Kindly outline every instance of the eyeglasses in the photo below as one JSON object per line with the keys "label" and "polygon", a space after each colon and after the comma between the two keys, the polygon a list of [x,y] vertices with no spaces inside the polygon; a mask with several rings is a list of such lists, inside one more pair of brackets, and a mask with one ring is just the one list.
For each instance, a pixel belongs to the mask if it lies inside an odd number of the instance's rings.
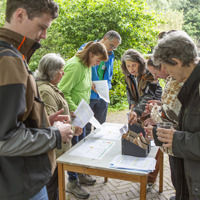
{"label": "eyeglasses", "polygon": [[110,47],[112,50],[116,50],[118,48],[116,47],[112,44],[110,44]]}

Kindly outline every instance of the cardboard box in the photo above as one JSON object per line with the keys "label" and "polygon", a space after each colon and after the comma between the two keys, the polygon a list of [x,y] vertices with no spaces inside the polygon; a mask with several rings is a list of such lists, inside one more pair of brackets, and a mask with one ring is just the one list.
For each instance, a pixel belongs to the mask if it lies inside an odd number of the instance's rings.
{"label": "cardboard box", "polygon": [[132,125],[128,124],[128,130],[130,130],[136,133],[142,133],[145,138],[145,134],[146,134],[144,130],[144,129],[141,124],[137,123],[136,123]]}
{"label": "cardboard box", "polygon": [[[121,141],[122,149],[122,155],[127,155],[139,157],[146,157],[150,151],[151,149],[151,144],[150,140],[146,139],[145,138],[145,143],[142,142],[142,145],[144,148],[141,147],[122,137]],[[138,134],[131,131],[127,131],[130,133],[131,132],[134,138],[134,136],[136,137],[137,135]]]}

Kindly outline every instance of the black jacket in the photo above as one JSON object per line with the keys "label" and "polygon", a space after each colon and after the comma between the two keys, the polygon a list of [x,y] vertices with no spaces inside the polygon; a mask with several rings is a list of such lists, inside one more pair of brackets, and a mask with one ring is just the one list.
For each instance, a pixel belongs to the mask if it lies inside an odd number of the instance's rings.
{"label": "black jacket", "polygon": [[178,98],[181,102],[182,106],[179,118],[179,127],[180,131],[176,131],[174,134],[173,139],[172,151],[175,156],[183,158],[184,162],[185,174],[189,191],[190,199],[193,200],[200,200],[200,62],[195,68],[187,80],[184,84],[178,95]]}

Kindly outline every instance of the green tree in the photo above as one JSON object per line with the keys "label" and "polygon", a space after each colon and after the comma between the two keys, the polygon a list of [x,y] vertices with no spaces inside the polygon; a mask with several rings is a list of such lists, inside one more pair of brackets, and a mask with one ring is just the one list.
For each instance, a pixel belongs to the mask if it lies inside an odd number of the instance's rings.
{"label": "green tree", "polygon": [[0,26],[1,28],[4,24],[5,20],[5,12],[6,4],[6,0],[1,0],[0,3]]}
{"label": "green tree", "polygon": [[115,52],[116,58],[119,59],[124,51],[130,48],[136,49],[142,53],[147,53],[155,43],[155,39],[158,33],[155,29],[159,20],[157,16],[152,12],[150,13],[145,10],[145,5],[143,0],[134,1],[126,0],[76,0],[78,1],[71,0],[67,1],[57,0],[60,6],[59,18],[54,21],[48,33],[48,38],[42,42],[43,47],[35,54],[31,61],[31,68],[34,70],[37,66],[38,61],[41,56],[48,52],[58,52],[66,59],[72,57],[79,47],[86,42],[97,39],[101,39],[106,32],[110,30],[116,30],[122,37],[122,43]]}
{"label": "green tree", "polygon": [[169,8],[170,6],[170,2],[167,0],[146,0],[147,4],[151,6],[152,9],[157,10],[164,10]]}
{"label": "green tree", "polygon": [[[183,17],[181,21],[182,25],[182,29],[184,30],[198,42],[198,41],[200,37],[200,1],[198,0],[175,0],[177,1],[171,0],[146,0],[149,5],[154,9],[162,11],[166,11],[171,10],[178,14],[178,12],[180,12],[180,16],[179,14],[177,19],[177,17],[171,19],[174,19],[177,23],[180,19],[181,14]],[[166,13],[166,17],[171,16]],[[171,27],[171,29],[176,29],[176,26],[175,28]]]}
{"label": "green tree", "polygon": [[194,38],[199,40],[200,36],[200,1],[198,0],[187,0],[189,1],[185,1],[180,5],[180,9],[182,9],[184,14],[184,19],[183,30],[185,30],[188,34]]}
{"label": "green tree", "polygon": [[175,0],[177,1],[171,0],[146,0],[148,6],[150,10],[155,10],[160,17],[160,20],[165,23],[161,23],[157,26],[157,30],[162,31],[167,31],[173,29],[182,30],[183,24],[183,11],[179,9],[181,2],[179,1],[187,1],[185,0]]}

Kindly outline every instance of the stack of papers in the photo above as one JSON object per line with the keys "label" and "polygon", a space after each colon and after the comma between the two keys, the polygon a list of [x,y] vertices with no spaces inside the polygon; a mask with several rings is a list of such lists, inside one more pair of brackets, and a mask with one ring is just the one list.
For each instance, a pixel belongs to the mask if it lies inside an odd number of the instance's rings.
{"label": "stack of papers", "polygon": [[156,160],[153,158],[143,158],[131,156],[121,155],[116,155],[110,164],[110,167],[113,168],[125,169],[132,170],[136,171],[151,172],[155,170]]}
{"label": "stack of papers", "polygon": [[82,139],[85,141],[82,144],[71,152],[68,154],[70,155],[82,157],[94,159],[102,159],[103,156],[112,148],[115,143],[114,141],[100,140],[86,139],[88,140]]}

